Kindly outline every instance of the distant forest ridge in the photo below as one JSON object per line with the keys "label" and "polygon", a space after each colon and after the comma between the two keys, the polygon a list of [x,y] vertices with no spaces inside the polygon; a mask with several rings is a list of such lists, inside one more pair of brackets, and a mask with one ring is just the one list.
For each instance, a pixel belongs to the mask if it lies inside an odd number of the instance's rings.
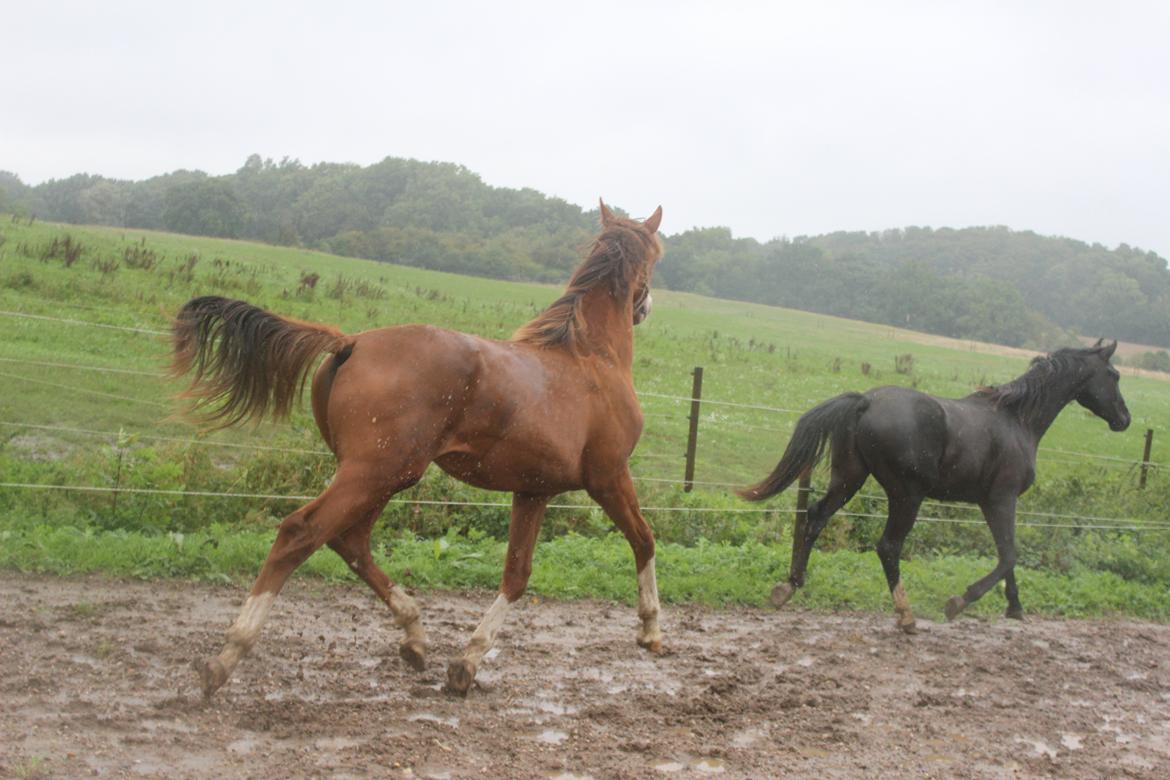
{"label": "distant forest ridge", "polygon": [[[876,232],[843,232],[766,241],[734,237],[729,227],[711,227],[666,236],[667,258],[658,268],[655,283],[666,288],[818,312],[955,337],[1043,349],[1074,343],[1077,333],[1170,347],[1170,272],[1163,257],[1123,245],[1111,250],[1101,245],[998,227],[938,228],[913,227]],[[65,223],[110,225],[305,246],[340,254],[461,273],[509,279],[564,282],[597,225],[597,213],[533,190],[492,187],[465,166],[390,157],[373,165],[326,163],[307,166],[289,158],[276,162],[253,154],[237,172],[222,176],[182,170],[135,182],[82,174],[29,187],[15,174],[0,171],[0,209]]]}

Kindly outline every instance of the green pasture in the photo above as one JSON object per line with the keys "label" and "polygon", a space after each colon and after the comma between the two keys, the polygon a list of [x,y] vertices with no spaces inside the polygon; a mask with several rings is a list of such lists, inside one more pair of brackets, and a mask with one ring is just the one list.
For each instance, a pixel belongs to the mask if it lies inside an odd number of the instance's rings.
{"label": "green pasture", "polygon": [[[782,557],[792,497],[779,496],[764,513],[733,498],[724,485],[707,485],[685,494],[672,481],[682,477],[689,402],[659,396],[690,396],[692,367],[704,367],[704,399],[799,411],[835,394],[882,384],[910,385],[938,395],[963,396],[979,385],[1001,383],[1025,371],[1026,357],[996,354],[970,345],[940,345],[937,339],[894,328],[658,289],[653,316],[636,331],[635,379],[647,417],[645,434],[631,461],[644,505],[687,511],[646,511],[660,538],[694,551],[706,544],[759,545]],[[426,322],[502,339],[555,298],[560,288],[460,276],[283,247],[122,229],[34,224],[0,215],[0,311],[160,331],[183,302],[198,294],[236,296],[289,316],[333,323],[350,332],[408,322]],[[0,482],[292,495],[316,495],[332,469],[305,408],[289,422],[202,435],[177,417],[171,397],[182,385],[162,378],[169,354],[165,336],[0,314]],[[1062,414],[1042,444],[1037,485],[1022,501],[1022,510],[1125,520],[1125,526],[1167,525],[1170,382],[1126,374],[1122,383],[1135,423],[1120,435],[1074,404]],[[105,540],[122,533],[164,538],[170,533],[205,533],[214,524],[263,539],[290,504],[280,500],[138,494],[84,494],[0,488],[0,527],[22,539],[31,527],[75,528]],[[1020,535],[1023,564],[1057,577],[1106,570],[1121,580],[1167,589],[1168,529],[1124,530],[1054,527],[1115,524],[1024,515]],[[696,480],[744,484],[766,474],[783,450],[797,414],[704,402],[700,425]],[[507,524],[507,508],[393,505],[384,522],[386,538],[441,536],[451,530],[499,538]],[[927,521],[916,528],[907,553],[937,562],[991,553],[990,537],[981,526]],[[873,545],[881,520],[842,517],[829,528],[823,549],[853,554]],[[583,539],[604,539],[609,523],[594,509],[550,512],[546,540],[574,531]],[[422,484],[401,497],[506,503],[507,496],[468,489],[432,470]],[[1136,489],[1145,429],[1156,430],[1148,488]],[[927,505],[922,514],[949,521],[978,518],[969,510]],[[861,514],[882,514],[881,500],[860,496],[846,509]],[[752,598],[673,591],[681,598],[747,600]],[[881,586],[875,555],[863,577]],[[912,355],[909,372],[895,371],[897,356]],[[0,565],[33,566],[27,559],[8,555]],[[249,446],[289,448],[311,452],[252,451]],[[1087,459],[1071,452],[1108,456],[1119,460]],[[584,503],[583,495],[568,495],[561,503]],[[301,281],[310,273],[319,277],[313,289]],[[75,365],[141,373],[96,372]],[[764,594],[770,583],[755,582],[750,586]],[[863,493],[881,493],[872,482]]]}
{"label": "green pasture", "polygon": [[[271,533],[216,525],[195,533],[146,534],[130,531],[104,532],[67,526],[32,526],[0,530],[0,568],[68,575],[94,573],[137,578],[181,577],[218,582],[250,582],[271,543]],[[660,544],[657,553],[660,594],[665,603],[689,602],[720,606],[732,604],[765,605],[772,585],[786,576],[788,559],[785,547],[751,542],[740,545],[701,543],[696,545]],[[1080,617],[1127,615],[1160,621],[1170,617],[1166,585],[1127,579],[1111,571],[1078,570],[1073,572],[1021,569],[1018,578],[1024,605],[1029,614]],[[635,604],[637,595],[632,553],[617,534],[594,538],[569,534],[541,543],[535,556],[528,594],[558,598],[604,598]],[[374,558],[393,580],[420,589],[494,588],[498,584],[506,543],[474,534],[469,537],[452,532],[436,539],[421,539],[408,534],[375,544]],[[893,611],[877,557],[844,549],[817,555],[806,587],[797,593],[794,603],[803,608]],[[943,603],[993,567],[994,559],[981,556],[937,556],[904,562],[903,579],[918,617],[941,620]],[[326,551],[311,557],[300,573],[336,581],[356,581],[340,557]],[[1003,613],[1002,584],[964,614],[987,618]]]}

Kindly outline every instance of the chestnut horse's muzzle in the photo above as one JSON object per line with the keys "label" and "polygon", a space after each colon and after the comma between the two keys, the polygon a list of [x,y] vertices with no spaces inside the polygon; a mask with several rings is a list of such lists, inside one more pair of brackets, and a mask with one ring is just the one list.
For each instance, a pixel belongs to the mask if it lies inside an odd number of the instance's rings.
{"label": "chestnut horse's muzzle", "polygon": [[637,325],[644,321],[650,315],[652,308],[652,295],[646,287],[645,293],[635,304],[633,316],[633,324]]}

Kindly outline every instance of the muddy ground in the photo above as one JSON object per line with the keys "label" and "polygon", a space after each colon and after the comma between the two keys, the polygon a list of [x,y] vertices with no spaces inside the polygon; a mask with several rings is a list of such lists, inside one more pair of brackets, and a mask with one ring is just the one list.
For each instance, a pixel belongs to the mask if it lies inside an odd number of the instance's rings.
{"label": "muddy ground", "polygon": [[916,638],[897,633],[889,616],[667,606],[663,619],[670,647],[662,657],[650,657],[633,643],[636,620],[632,607],[589,601],[565,603],[528,599],[513,614],[466,701],[442,693],[446,661],[464,642],[493,595],[425,592],[420,595],[432,647],[428,669],[416,674],[399,661],[389,613],[364,589],[297,580],[281,595],[258,647],[210,703],[203,703],[189,661],[216,652],[244,594],[241,589],[176,582],[145,583],[0,574],[0,777],[519,777],[526,778],[858,776],[1073,777],[1170,777],[1170,627],[1126,621],[960,620],[948,625],[928,623]]}

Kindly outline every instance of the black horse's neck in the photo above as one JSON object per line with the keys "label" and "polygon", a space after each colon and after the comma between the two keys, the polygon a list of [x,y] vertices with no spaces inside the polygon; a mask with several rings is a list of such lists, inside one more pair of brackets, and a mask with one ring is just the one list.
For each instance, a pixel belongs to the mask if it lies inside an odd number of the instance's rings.
{"label": "black horse's neck", "polygon": [[1064,407],[1077,396],[1084,378],[1084,366],[1077,350],[1059,350],[1048,356],[1035,358],[1026,373],[1006,384],[981,390],[977,394],[990,400],[997,409],[1004,409],[1013,412],[1022,426],[1032,434],[1033,441],[1038,443]]}

